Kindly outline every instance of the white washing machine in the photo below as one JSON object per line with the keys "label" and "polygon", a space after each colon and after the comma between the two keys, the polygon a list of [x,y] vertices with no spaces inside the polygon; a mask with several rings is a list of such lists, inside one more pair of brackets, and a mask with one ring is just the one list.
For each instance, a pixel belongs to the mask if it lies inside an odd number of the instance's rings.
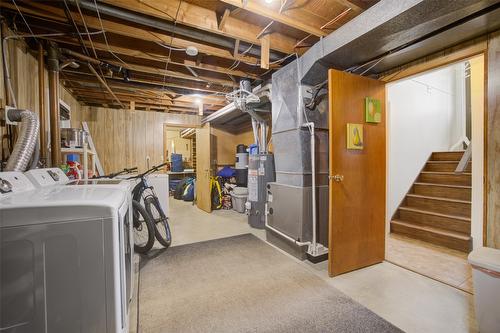
{"label": "white washing machine", "polygon": [[[132,198],[131,193],[134,184],[130,181],[126,180],[98,179],[80,180],[70,180],[60,168],[43,168],[41,169],[34,169],[27,171],[24,173],[36,188],[55,186],[59,185],[64,186],[70,186],[87,187],[91,188],[95,186],[100,187],[119,189],[123,191],[127,197],[130,207],[132,207]],[[123,225],[123,221],[121,221],[121,228],[128,227],[128,232],[123,233],[128,236],[123,240],[125,244],[119,246],[125,246],[125,267],[127,279],[126,283],[127,291],[127,295],[129,295],[128,302],[131,302],[134,279],[134,274],[132,249],[134,248],[133,231],[132,223],[128,223],[127,225]],[[127,218],[127,221],[132,221],[132,215]],[[129,214],[133,213],[131,208]]]}
{"label": "white washing machine", "polygon": [[[0,332],[128,332],[128,311],[131,292],[130,286],[132,279],[130,236],[131,207],[129,197],[123,189],[103,186],[69,186],[57,185],[33,188],[33,184],[29,190],[14,190],[0,195],[0,263],[2,274],[0,285],[0,307],[2,311],[0,318]],[[28,183],[28,177],[18,173],[16,177]],[[13,175],[0,174],[0,179],[5,180]]]}

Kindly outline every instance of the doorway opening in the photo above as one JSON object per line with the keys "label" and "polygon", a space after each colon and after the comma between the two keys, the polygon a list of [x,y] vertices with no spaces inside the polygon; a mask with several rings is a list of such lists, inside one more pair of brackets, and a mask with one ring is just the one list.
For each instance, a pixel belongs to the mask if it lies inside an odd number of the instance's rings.
{"label": "doorway opening", "polygon": [[471,270],[467,260],[468,253],[474,248],[483,244],[484,156],[484,56],[480,55],[388,84],[387,89],[387,187],[386,230],[388,234],[386,245],[386,260],[403,267],[473,294]]}
{"label": "doorway opening", "polygon": [[[172,127],[164,124],[163,146],[165,156],[167,161],[170,162],[168,171],[169,177],[169,186],[170,196],[178,200],[190,201],[194,201],[194,185],[197,164],[196,155],[196,143],[195,128],[185,127]],[[185,184],[180,188],[180,183]],[[192,186],[191,190],[188,186]]]}

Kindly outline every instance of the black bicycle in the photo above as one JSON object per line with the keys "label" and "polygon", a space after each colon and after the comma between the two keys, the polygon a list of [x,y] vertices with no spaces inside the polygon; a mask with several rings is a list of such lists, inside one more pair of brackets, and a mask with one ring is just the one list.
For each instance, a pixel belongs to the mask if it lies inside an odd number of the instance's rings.
{"label": "black bicycle", "polygon": [[[168,217],[164,213],[157,195],[153,187],[148,184],[147,175],[157,171],[169,162],[154,166],[154,167],[139,175],[127,178],[128,179],[138,179],[138,182],[132,191],[134,224],[135,231],[133,236],[137,236],[136,251],[140,253],[145,253],[149,251],[154,244],[155,237],[161,245],[168,249],[172,240]],[[153,230],[149,229],[148,217],[152,222]],[[147,216],[146,219],[143,213],[144,208]],[[140,203],[142,199],[144,203],[144,207]],[[141,245],[139,247],[137,242]]]}
{"label": "black bicycle", "polygon": [[[155,236],[155,222],[151,216],[140,202],[141,196],[137,198],[133,197],[132,202],[134,237],[134,248],[135,252],[143,254],[148,252],[154,244]],[[137,166],[132,168],[126,168],[118,172],[100,176],[94,176],[93,179],[112,179],[119,176],[132,173],[137,170]],[[127,178],[127,179],[131,179],[139,176]]]}

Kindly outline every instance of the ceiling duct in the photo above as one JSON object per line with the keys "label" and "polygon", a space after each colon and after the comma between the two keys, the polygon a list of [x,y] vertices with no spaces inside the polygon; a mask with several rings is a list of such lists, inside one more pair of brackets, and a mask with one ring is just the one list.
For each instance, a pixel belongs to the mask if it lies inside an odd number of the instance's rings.
{"label": "ceiling duct", "polygon": [[424,56],[471,39],[500,28],[500,2],[495,0],[389,0],[379,2],[315,44],[298,60],[300,69],[300,83],[308,85],[315,85],[327,80],[327,69],[332,68],[343,70],[351,69],[364,64],[369,63],[353,73],[376,74],[412,61]]}

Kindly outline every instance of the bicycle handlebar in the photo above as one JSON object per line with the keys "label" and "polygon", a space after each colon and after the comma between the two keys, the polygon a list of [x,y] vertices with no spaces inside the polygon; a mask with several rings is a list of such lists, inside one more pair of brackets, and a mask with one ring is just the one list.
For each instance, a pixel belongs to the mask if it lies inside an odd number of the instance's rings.
{"label": "bicycle handlebar", "polygon": [[169,162],[165,162],[159,165],[155,166],[154,166],[150,169],[141,174],[127,178],[128,179],[133,179],[142,178],[149,174],[159,170],[162,167],[168,164],[169,164]]}
{"label": "bicycle handlebar", "polygon": [[132,167],[134,168],[125,168],[121,171],[115,173],[107,174],[109,175],[98,176],[94,176],[93,179],[106,178],[114,178],[120,175],[125,174],[131,173],[137,170],[137,167]]}

